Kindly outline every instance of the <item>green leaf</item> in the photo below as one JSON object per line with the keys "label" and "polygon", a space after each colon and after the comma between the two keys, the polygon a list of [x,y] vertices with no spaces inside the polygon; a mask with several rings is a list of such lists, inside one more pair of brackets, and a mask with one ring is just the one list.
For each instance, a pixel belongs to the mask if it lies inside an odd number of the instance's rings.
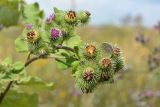
{"label": "green leaf", "polygon": [[72,74],[74,74],[77,70],[77,68],[80,63],[79,61],[74,61],[72,64]]}
{"label": "green leaf", "polygon": [[12,63],[12,58],[10,57],[8,57],[4,59],[1,63],[2,65],[6,66]]}
{"label": "green leaf", "polygon": [[63,11],[55,7],[54,10],[55,13],[65,13]]}
{"label": "green leaf", "polygon": [[21,72],[24,68],[25,66],[23,62],[18,61],[18,63],[17,61],[14,65],[13,63],[13,73],[17,73]]}
{"label": "green leaf", "polygon": [[50,39],[48,35],[50,34],[49,30],[50,31],[50,29],[48,30],[44,30],[45,26],[46,28],[45,24],[47,23],[43,22],[45,23],[42,23],[42,26],[40,30],[41,30],[41,36],[42,40],[46,42],[50,42]]}
{"label": "green leaf", "polygon": [[33,3],[35,4],[29,4],[24,6],[24,21],[26,24],[31,23],[34,25],[41,25],[42,18],[44,17],[44,12],[40,10],[39,5],[38,3]]}
{"label": "green leaf", "polygon": [[69,68],[68,64],[64,62],[66,62],[67,61],[57,59],[56,61],[57,67],[58,68],[62,70],[65,70]]}
{"label": "green leaf", "polygon": [[73,55],[65,51],[60,51],[62,52],[58,55],[65,57],[64,59],[56,59],[56,63],[58,68],[62,70],[65,70],[71,67],[73,62],[76,61],[76,60]]}
{"label": "green leaf", "polygon": [[29,49],[28,48],[27,42],[23,39],[19,37],[19,38],[16,39],[15,42],[16,51],[19,52],[28,52]]}
{"label": "green leaf", "polygon": [[64,11],[57,9],[59,8],[54,8],[55,16],[56,14],[55,22],[63,24],[64,22],[63,23],[64,19],[63,21],[64,17]]}
{"label": "green leaf", "polygon": [[6,98],[5,96],[4,100],[0,106],[1,107],[38,107],[38,98],[37,94],[30,94],[24,93],[20,93],[13,91],[9,91],[9,93],[7,93]]}
{"label": "green leaf", "polygon": [[54,88],[54,83],[45,83],[41,78],[37,77],[29,77],[25,79],[25,81],[24,79],[22,83],[19,84],[23,86],[28,86],[25,88],[29,87],[27,88],[31,88],[31,89],[36,91],[41,90],[53,90]]}
{"label": "green leaf", "polygon": [[82,42],[81,38],[79,38],[81,37],[77,35],[73,35],[72,37],[67,40],[67,46],[71,47],[72,48],[73,48],[80,45]]}
{"label": "green leaf", "polygon": [[8,81],[7,79],[9,79],[9,81],[18,81],[19,82],[23,81],[25,77],[26,78],[27,77],[26,72],[26,70],[24,69],[18,70],[20,71],[16,71],[15,72],[14,67],[11,72],[5,75],[9,76],[9,77],[4,79],[4,81]]}

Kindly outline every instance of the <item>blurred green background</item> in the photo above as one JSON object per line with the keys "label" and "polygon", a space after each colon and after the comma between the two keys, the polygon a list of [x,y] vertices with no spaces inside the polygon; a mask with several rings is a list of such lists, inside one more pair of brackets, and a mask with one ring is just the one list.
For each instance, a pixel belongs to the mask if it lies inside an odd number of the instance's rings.
{"label": "blurred green background", "polygon": [[[56,66],[55,61],[50,59],[48,60],[41,60],[34,62],[31,66],[27,68],[28,72],[28,75],[36,75],[42,78],[48,82],[52,81],[55,82],[55,89],[52,91],[39,91],[39,107],[137,107],[136,100],[135,102],[134,95],[138,92],[142,92],[146,90],[150,90],[157,91],[160,89],[160,80],[157,75],[159,70],[152,72],[148,71],[148,63],[147,65],[148,54],[151,53],[150,48],[155,45],[160,45],[160,34],[156,30],[152,28],[147,26],[147,27],[137,21],[137,22],[131,24],[125,20],[122,25],[110,24],[105,24],[97,26],[95,25],[83,26],[76,29],[78,33],[84,41],[89,42],[93,42],[93,41],[98,43],[103,42],[108,42],[113,44],[117,44],[123,51],[123,55],[125,60],[126,66],[126,72],[119,74],[115,77],[115,84],[107,84],[100,86],[91,94],[82,94],[74,85],[74,80],[71,75],[70,70],[64,71],[60,71]],[[0,59],[4,59],[7,56],[12,56],[14,61],[20,60],[25,61],[27,54],[17,53],[14,46],[14,41],[21,33],[23,29],[23,25],[15,25],[17,26],[12,26],[4,28],[0,31]],[[135,41],[136,34],[143,32],[146,36],[150,38],[151,42],[148,46],[143,46],[139,43]],[[146,99],[153,107],[160,107],[160,98],[156,98]],[[28,93],[32,93],[32,90],[26,89]]]}

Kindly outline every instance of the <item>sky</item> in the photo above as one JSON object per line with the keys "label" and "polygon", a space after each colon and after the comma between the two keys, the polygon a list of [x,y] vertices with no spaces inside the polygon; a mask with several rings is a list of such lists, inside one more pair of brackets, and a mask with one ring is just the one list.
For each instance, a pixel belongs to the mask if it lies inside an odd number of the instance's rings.
{"label": "sky", "polygon": [[[120,23],[120,19],[126,15],[129,14],[134,17],[138,15],[141,15],[143,18],[143,24],[150,27],[154,25],[159,21],[160,21],[160,0],[75,0],[76,4],[76,10],[87,10],[91,12],[92,13],[92,17],[91,24],[96,25],[100,25],[106,23],[110,24],[115,23],[113,24],[118,24]],[[46,16],[47,16],[52,13],[53,13],[53,7],[55,7],[66,10],[70,10],[71,8],[71,1],[73,0],[25,0],[29,3],[32,3],[36,1],[39,2],[41,8],[45,10]]]}

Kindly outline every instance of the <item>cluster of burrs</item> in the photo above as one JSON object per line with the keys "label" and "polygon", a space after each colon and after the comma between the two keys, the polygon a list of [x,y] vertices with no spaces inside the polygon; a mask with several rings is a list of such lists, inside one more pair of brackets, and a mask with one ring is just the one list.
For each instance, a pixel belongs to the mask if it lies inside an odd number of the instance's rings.
{"label": "cluster of burrs", "polygon": [[105,43],[100,44],[102,45],[88,44],[87,44],[81,48],[80,52],[81,58],[79,65],[74,75],[75,77],[76,83],[79,88],[85,93],[89,93],[93,91],[96,87],[98,84],[105,83],[113,83],[114,81],[114,75],[118,72],[122,70],[124,66],[124,62],[122,57],[121,55],[121,51],[118,47],[110,45],[111,44]]}

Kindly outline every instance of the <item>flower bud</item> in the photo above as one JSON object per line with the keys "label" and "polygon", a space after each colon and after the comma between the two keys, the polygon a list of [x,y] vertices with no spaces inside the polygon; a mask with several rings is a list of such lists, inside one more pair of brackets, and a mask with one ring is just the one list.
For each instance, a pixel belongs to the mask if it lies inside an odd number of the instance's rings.
{"label": "flower bud", "polygon": [[37,31],[34,30],[27,33],[27,41],[31,43],[37,42],[40,37]]}
{"label": "flower bud", "polygon": [[88,21],[89,19],[91,14],[87,11],[81,11],[79,14],[79,20],[83,23],[89,22]]}
{"label": "flower bud", "polygon": [[49,24],[54,20],[56,16],[54,14],[50,15],[46,20],[46,23]]}
{"label": "flower bud", "polygon": [[110,75],[108,73],[104,72],[102,72],[101,75],[100,82],[109,81],[110,77]]}
{"label": "flower bud", "polygon": [[89,57],[91,57],[95,56],[96,52],[96,47],[93,45],[87,45],[85,48],[85,54]]}
{"label": "flower bud", "polygon": [[32,24],[28,24],[25,26],[27,30],[31,30],[33,27],[33,25]]}
{"label": "flower bud", "polygon": [[118,47],[114,47],[113,50],[114,55],[119,56],[121,51]]}
{"label": "flower bud", "polygon": [[83,76],[83,79],[87,81],[89,81],[93,79],[93,74],[94,70],[92,68],[89,68],[85,69]]}
{"label": "flower bud", "polygon": [[61,32],[61,36],[64,37],[68,34],[65,30],[62,30]]}
{"label": "flower bud", "polygon": [[89,93],[93,91],[96,87],[99,81],[100,77],[100,73],[99,73],[97,68],[94,64],[93,67],[88,66],[87,62],[85,65],[78,67],[78,71],[75,73],[76,81],[77,86],[81,89],[83,93]]}
{"label": "flower bud", "polygon": [[101,68],[105,68],[103,69],[107,68],[112,65],[112,63],[110,59],[106,58],[102,58],[100,61],[100,64]]}
{"label": "flower bud", "polygon": [[77,21],[77,16],[75,11],[70,11],[66,13],[64,18],[66,22],[71,23],[73,23]]}
{"label": "flower bud", "polygon": [[60,36],[60,31],[57,29],[53,28],[51,31],[51,39],[53,39],[54,40],[59,38]]}

